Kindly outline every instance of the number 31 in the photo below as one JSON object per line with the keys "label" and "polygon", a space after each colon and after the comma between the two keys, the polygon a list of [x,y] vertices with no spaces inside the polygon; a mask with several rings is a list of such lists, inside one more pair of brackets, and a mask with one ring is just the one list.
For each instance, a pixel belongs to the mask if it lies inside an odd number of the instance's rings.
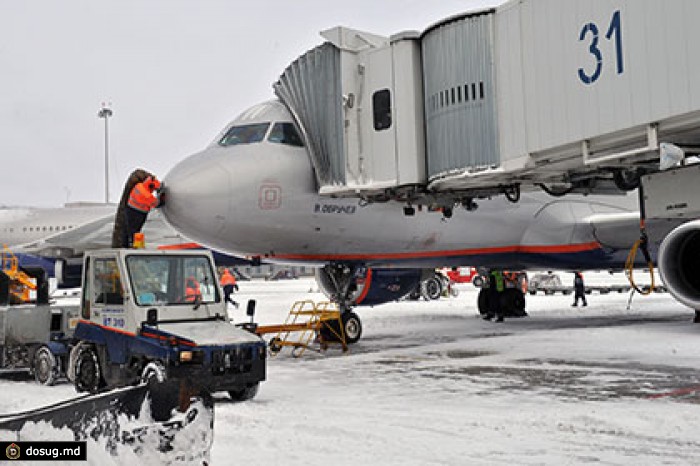
{"label": "number 31", "polygon": [[[590,75],[582,68],[578,68],[578,75],[580,80],[585,84],[591,84],[598,80],[602,72],[603,58],[602,52],[599,48],[599,30],[597,25],[591,22],[585,25],[582,29],[579,36],[579,41],[585,40],[587,36],[590,36],[590,44],[588,50],[595,59],[596,64],[593,71]],[[617,74],[622,74],[624,70],[622,47],[622,31],[620,10],[614,12],[607,32],[605,38],[610,41],[614,37],[616,52],[616,56]]]}

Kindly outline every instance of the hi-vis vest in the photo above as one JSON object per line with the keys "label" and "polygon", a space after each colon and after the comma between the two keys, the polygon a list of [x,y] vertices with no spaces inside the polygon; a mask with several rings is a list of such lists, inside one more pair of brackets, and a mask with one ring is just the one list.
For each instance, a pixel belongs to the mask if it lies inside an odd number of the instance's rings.
{"label": "hi-vis vest", "polygon": [[220,282],[222,286],[231,285],[232,285],[236,284],[236,280],[234,276],[229,272],[224,272],[221,277]]}
{"label": "hi-vis vest", "polygon": [[147,213],[154,207],[157,205],[157,199],[146,187],[144,181],[136,185],[132,190],[129,197],[128,204],[131,207],[142,212]]}

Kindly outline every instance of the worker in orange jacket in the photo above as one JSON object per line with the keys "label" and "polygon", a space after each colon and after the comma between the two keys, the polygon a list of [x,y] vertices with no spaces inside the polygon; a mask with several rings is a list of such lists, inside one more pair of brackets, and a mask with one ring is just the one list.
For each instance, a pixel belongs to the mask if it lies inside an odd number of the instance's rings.
{"label": "worker in orange jacket", "polygon": [[147,218],[148,213],[155,207],[159,207],[159,199],[155,196],[154,192],[161,188],[161,184],[155,177],[149,176],[143,181],[135,185],[131,190],[127,204],[124,210],[125,226],[123,230],[126,237],[123,239],[122,244],[126,247],[132,247],[133,243],[134,234],[140,232]]}
{"label": "worker in orange jacket", "polygon": [[201,292],[199,282],[193,277],[191,276],[186,279],[185,288],[185,301],[193,303],[199,299],[201,302]]}
{"label": "worker in orange jacket", "polygon": [[234,275],[226,267],[221,275],[220,282],[224,292],[225,302],[230,302],[236,309],[240,305],[231,298],[234,290],[238,291],[238,286],[236,283],[236,279]]}

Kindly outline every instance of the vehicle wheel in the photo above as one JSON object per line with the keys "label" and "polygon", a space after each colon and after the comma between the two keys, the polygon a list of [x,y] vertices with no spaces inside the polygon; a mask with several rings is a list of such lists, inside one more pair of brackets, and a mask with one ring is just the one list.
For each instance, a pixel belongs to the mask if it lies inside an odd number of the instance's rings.
{"label": "vehicle wheel", "polygon": [[527,292],[531,295],[536,295],[537,291],[536,290],[532,290],[532,289]]}
{"label": "vehicle wheel", "polygon": [[599,290],[599,294],[607,294],[611,291],[610,290],[606,288],[602,288]]}
{"label": "vehicle wheel", "polygon": [[152,384],[161,383],[165,382],[167,378],[167,373],[163,364],[159,361],[152,361],[147,363],[142,372],[141,381],[150,385]]}
{"label": "vehicle wheel", "polygon": [[235,390],[229,390],[229,395],[233,401],[241,402],[249,400],[253,398],[257,395],[259,387],[258,383],[241,389]]}
{"label": "vehicle wheel", "polygon": [[569,295],[573,292],[570,290],[563,290],[562,293],[564,295]]}
{"label": "vehicle wheel", "polygon": [[60,367],[56,358],[47,346],[41,346],[35,354],[33,368],[35,379],[37,382],[43,385],[50,386],[54,384],[60,375]]}
{"label": "vehicle wheel", "polygon": [[360,339],[362,332],[362,326],[361,321],[358,315],[353,312],[343,313],[342,319],[344,326],[344,330],[346,339],[346,343],[350,344],[354,344]]}
{"label": "vehicle wheel", "polygon": [[75,387],[78,392],[84,392],[97,393],[104,385],[102,378],[102,372],[97,353],[94,347],[86,345],[82,347],[78,355],[75,368]]}
{"label": "vehicle wheel", "polygon": [[277,337],[274,337],[269,341],[268,346],[270,352],[275,354],[281,351],[282,347],[281,343],[281,339]]}
{"label": "vehicle wheel", "polygon": [[436,277],[434,276],[429,278],[422,283],[422,293],[425,298],[431,300],[435,300],[439,299],[442,294],[442,282]]}
{"label": "vehicle wheel", "polygon": [[477,275],[472,279],[472,283],[475,287],[480,288],[484,286],[484,280],[482,276],[478,275]]}
{"label": "vehicle wheel", "polygon": [[486,315],[490,312],[489,294],[487,289],[481,289],[478,296],[478,303],[477,301],[479,313],[482,315]]}

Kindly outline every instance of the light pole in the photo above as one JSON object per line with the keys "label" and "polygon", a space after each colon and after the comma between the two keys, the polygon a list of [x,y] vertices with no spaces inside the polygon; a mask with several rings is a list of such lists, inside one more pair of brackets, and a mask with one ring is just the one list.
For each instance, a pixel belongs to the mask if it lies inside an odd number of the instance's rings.
{"label": "light pole", "polygon": [[102,106],[98,113],[98,118],[103,118],[105,123],[105,146],[104,153],[105,161],[104,165],[105,173],[105,203],[109,203],[109,171],[108,167],[109,153],[108,124],[108,119],[113,115],[113,111],[104,103],[102,103]]}

